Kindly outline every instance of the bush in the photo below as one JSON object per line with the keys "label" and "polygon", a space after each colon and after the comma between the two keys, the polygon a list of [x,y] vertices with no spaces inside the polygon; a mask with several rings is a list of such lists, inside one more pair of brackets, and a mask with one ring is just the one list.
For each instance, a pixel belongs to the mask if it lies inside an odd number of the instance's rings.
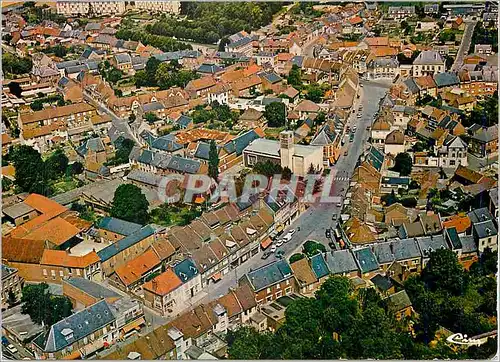
{"label": "bush", "polygon": [[304,254],[300,253],[295,253],[289,258],[289,262],[290,264],[302,259],[304,259],[306,256]]}
{"label": "bush", "polygon": [[303,247],[303,251],[307,256],[311,257],[319,253],[326,252],[326,247],[322,244],[318,242],[311,240],[309,240],[304,243]]}

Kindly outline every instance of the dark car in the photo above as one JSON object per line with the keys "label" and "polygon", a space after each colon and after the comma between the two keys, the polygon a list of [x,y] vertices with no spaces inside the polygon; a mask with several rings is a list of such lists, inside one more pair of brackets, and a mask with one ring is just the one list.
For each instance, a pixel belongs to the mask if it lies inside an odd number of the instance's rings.
{"label": "dark car", "polygon": [[331,237],[331,233],[330,229],[326,229],[325,234],[327,238],[330,238]]}
{"label": "dark car", "polygon": [[269,251],[266,251],[266,253],[265,251],[261,257],[261,259],[266,259],[273,253]]}
{"label": "dark car", "polygon": [[284,251],[283,250],[279,250],[276,254],[275,256],[277,257],[275,258],[282,259],[284,255]]}

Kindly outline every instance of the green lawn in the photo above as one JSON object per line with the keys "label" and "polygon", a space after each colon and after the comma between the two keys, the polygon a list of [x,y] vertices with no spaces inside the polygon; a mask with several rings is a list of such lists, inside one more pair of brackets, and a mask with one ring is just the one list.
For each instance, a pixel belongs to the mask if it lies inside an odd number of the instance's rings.
{"label": "green lawn", "polygon": [[78,180],[76,180],[72,178],[61,178],[63,179],[58,180],[52,185],[54,192],[54,194],[58,194],[66,192],[74,189],[80,186]]}

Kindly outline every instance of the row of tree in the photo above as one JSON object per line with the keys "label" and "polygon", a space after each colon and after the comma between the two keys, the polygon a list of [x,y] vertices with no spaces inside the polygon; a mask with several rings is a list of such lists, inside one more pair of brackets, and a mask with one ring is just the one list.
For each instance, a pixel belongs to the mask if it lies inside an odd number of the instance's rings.
{"label": "row of tree", "polygon": [[45,161],[41,157],[40,153],[30,146],[26,145],[17,145],[10,148],[8,154],[4,157],[6,161],[11,162],[15,169],[15,183],[21,192],[37,193],[43,195],[48,195],[52,194],[51,182],[65,175],[74,175],[83,171],[81,164],[76,162],[70,165],[67,157],[62,150],[58,149],[51,154]]}
{"label": "row of tree", "polygon": [[232,3],[228,2],[224,3],[203,3],[190,2],[182,4],[182,13],[188,16],[185,20],[178,20],[164,15],[157,23],[146,25],[146,31],[151,34],[171,37],[203,43],[212,44],[217,43],[220,39],[243,30],[250,31],[258,28],[271,22],[273,15],[282,8],[282,3],[264,3],[244,2]]}
{"label": "row of tree", "polygon": [[145,69],[137,72],[134,77],[135,85],[138,87],[146,86],[151,87],[157,86],[161,89],[167,89],[176,86],[184,88],[191,80],[199,78],[199,75],[195,72],[191,70],[182,69],[180,64],[175,60],[168,62],[162,62],[154,57],[152,57],[147,61]]}
{"label": "row of tree", "polygon": [[2,57],[2,67],[4,72],[12,74],[25,74],[31,72],[33,64],[31,58],[27,57],[19,57],[7,52],[3,52]]}
{"label": "row of tree", "polygon": [[[438,289],[450,290],[450,294],[442,296],[440,306],[449,304],[461,311],[467,308],[466,304],[462,306],[453,299],[458,290],[463,290],[464,281],[460,279],[464,272],[457,265],[456,255],[447,249],[431,253],[430,261],[417,283],[413,278],[407,286],[413,303],[421,317],[416,319],[417,331],[416,338],[409,331],[409,319],[397,320],[384,300],[371,288],[355,291],[347,278],[336,276],[331,277],[324,282],[313,298],[301,298],[290,303],[285,312],[285,323],[274,332],[259,332],[250,327],[242,327],[227,334],[229,359],[419,359],[459,359],[478,358],[478,356],[491,357],[496,351],[495,339],[484,346],[466,349],[452,348],[441,339],[430,345],[422,336],[420,331],[426,323],[434,326],[446,319],[451,319],[457,316],[448,310],[441,310],[441,316],[429,300],[428,295]],[[469,318],[485,329],[471,326],[461,330],[472,333],[489,328],[494,329],[492,325],[486,326],[476,314],[472,313]],[[494,290],[495,279],[491,278],[493,288],[486,291]],[[428,335],[434,340],[433,328]],[[489,262],[490,268],[496,264]],[[418,285],[422,288],[415,292]]]}
{"label": "row of tree", "polygon": [[145,30],[136,28],[132,25],[123,24],[115,35],[117,38],[126,40],[139,41],[145,45],[150,45],[161,50],[165,52],[170,52],[175,51],[192,49],[192,46],[186,43],[180,42],[168,36],[156,35],[149,33]]}

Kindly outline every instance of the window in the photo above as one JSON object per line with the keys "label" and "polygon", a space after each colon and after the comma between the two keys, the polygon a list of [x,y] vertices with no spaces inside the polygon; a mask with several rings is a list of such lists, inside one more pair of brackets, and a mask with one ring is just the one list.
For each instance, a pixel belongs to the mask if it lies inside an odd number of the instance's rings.
{"label": "window", "polygon": [[46,276],[47,276],[47,270],[45,269],[43,269],[43,275]]}
{"label": "window", "polygon": [[81,274],[81,273],[80,269],[75,270],[77,271],[77,275],[80,276]]}
{"label": "window", "polygon": [[285,295],[287,295],[291,294],[291,287],[287,287],[285,290]]}
{"label": "window", "polygon": [[24,217],[23,215],[23,221],[28,220],[29,219],[29,215],[25,215]]}
{"label": "window", "polygon": [[273,298],[272,297],[271,295],[266,297],[266,302],[271,302]]}
{"label": "window", "polygon": [[267,288],[267,292],[268,294],[271,293],[271,288]]}
{"label": "window", "polygon": [[51,270],[51,276],[54,277],[55,277],[55,271],[53,270]]}
{"label": "window", "polygon": [[59,275],[60,277],[64,277],[64,273],[61,269],[61,271],[59,271]]}
{"label": "window", "polygon": [[281,287],[280,284],[277,284],[276,287],[278,289],[282,288]]}
{"label": "window", "polygon": [[288,280],[286,280],[286,285],[290,285],[290,281]]}
{"label": "window", "polygon": [[278,298],[280,298],[282,295],[282,291],[280,291],[282,290],[278,291],[275,293],[275,297]]}

